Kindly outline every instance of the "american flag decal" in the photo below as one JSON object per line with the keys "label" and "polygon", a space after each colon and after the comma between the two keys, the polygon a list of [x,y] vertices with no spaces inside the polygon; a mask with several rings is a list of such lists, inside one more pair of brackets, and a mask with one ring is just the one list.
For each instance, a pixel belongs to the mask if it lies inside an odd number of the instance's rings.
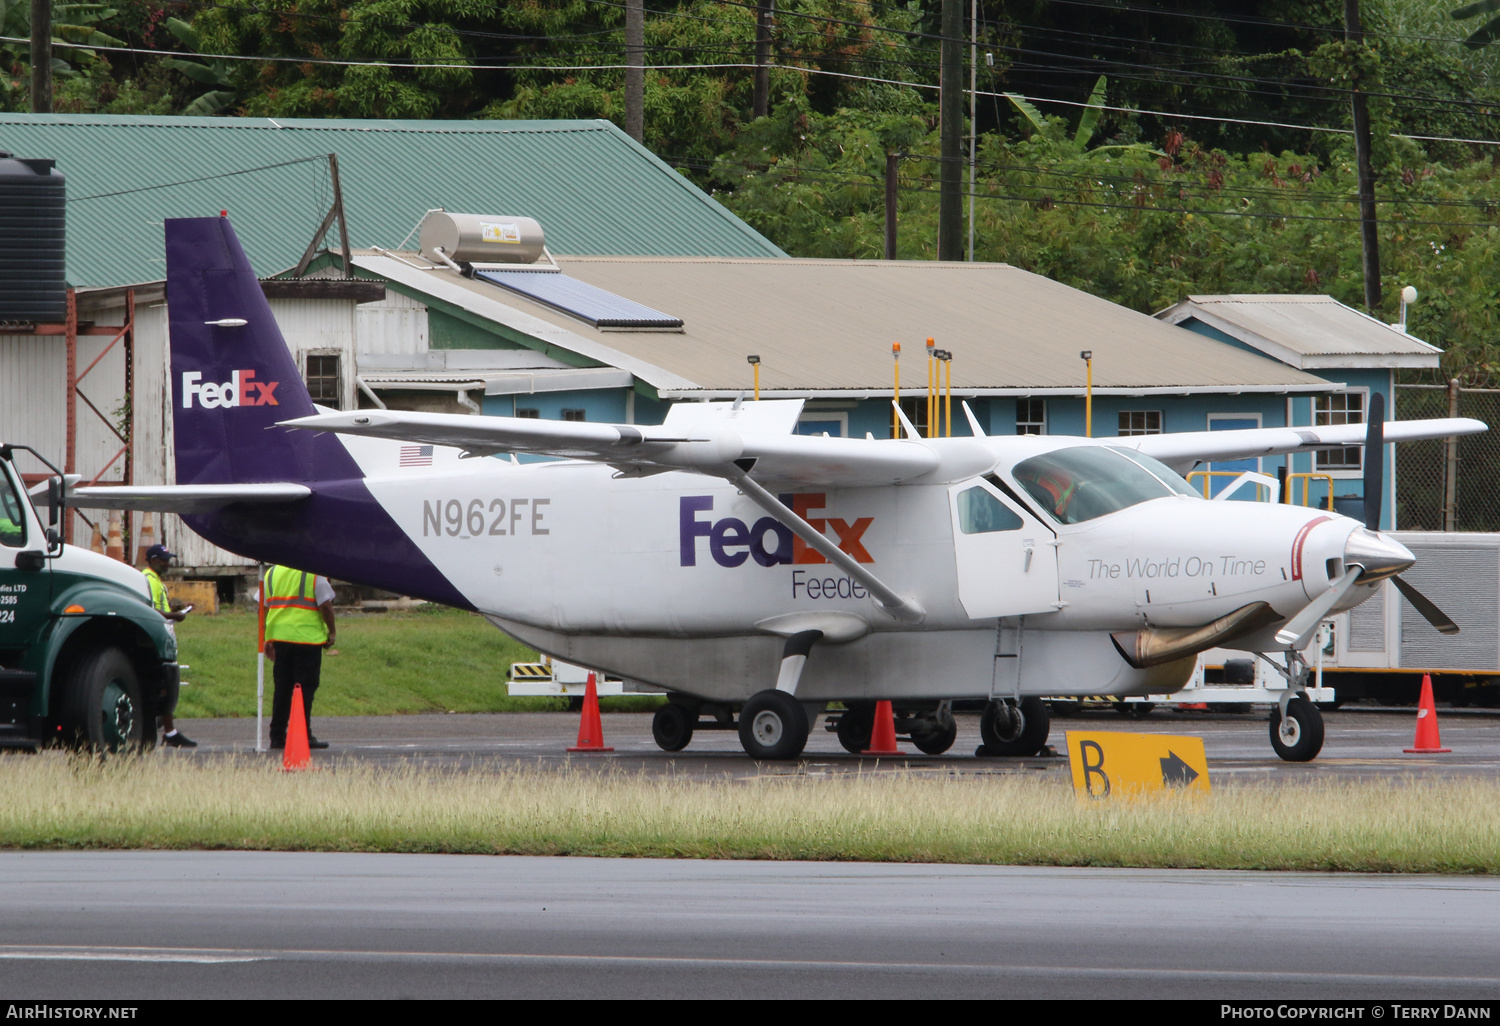
{"label": "american flag decal", "polygon": [[433,445],[407,445],[400,448],[399,466],[403,467],[426,466],[431,466],[433,461]]}

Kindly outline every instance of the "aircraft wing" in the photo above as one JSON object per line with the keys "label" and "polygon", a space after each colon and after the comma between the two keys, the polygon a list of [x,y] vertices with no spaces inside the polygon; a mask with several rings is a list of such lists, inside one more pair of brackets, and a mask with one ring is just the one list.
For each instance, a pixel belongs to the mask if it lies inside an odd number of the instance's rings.
{"label": "aircraft wing", "polygon": [[913,441],[836,438],[757,432],[740,433],[730,423],[700,423],[653,426],[619,425],[503,417],[364,410],[313,416],[281,422],[281,426],[458,447],[473,455],[521,452],[605,462],[631,474],[687,469],[717,476],[732,465],[764,482],[850,487],[890,484],[920,477],[938,467],[939,457],[925,445]]}
{"label": "aircraft wing", "polygon": [[70,507],[180,513],[204,513],[238,502],[271,503],[293,502],[311,495],[311,489],[304,485],[292,483],[249,483],[245,484],[212,484],[169,486],[105,486],[70,488],[63,503]]}
{"label": "aircraft wing", "polygon": [[[1234,460],[1364,444],[1367,428],[1363,423],[1336,426],[1272,428],[1177,433],[1129,437],[1111,440],[1111,444],[1134,449],[1161,461],[1184,473],[1198,463]],[[1488,430],[1483,422],[1467,418],[1446,418],[1428,420],[1384,422],[1384,442],[1410,441],[1472,434]]]}

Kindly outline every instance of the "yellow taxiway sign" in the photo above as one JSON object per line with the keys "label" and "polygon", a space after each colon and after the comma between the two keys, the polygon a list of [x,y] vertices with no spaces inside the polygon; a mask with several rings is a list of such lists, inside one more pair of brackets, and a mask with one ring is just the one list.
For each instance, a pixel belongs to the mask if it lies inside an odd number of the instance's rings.
{"label": "yellow taxiway sign", "polygon": [[1211,791],[1202,737],[1124,732],[1066,731],[1066,742],[1075,792],[1092,798],[1166,790]]}

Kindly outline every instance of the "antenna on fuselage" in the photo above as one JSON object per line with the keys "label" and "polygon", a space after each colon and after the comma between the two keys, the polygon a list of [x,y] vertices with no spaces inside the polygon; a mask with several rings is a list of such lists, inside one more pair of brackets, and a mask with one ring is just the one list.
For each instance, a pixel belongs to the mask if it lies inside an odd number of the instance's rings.
{"label": "antenna on fuselage", "polygon": [[973,437],[987,437],[986,433],[981,427],[976,417],[973,413],[967,401],[963,401],[961,405],[972,431]]}

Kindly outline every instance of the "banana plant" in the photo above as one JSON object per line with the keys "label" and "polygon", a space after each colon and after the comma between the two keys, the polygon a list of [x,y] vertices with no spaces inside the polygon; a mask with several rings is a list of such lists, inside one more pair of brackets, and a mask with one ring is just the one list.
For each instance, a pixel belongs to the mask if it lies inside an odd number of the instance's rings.
{"label": "banana plant", "polygon": [[[233,104],[237,95],[230,61],[220,58],[193,60],[173,57],[164,59],[161,64],[196,82],[213,88],[199,96],[184,108],[182,114],[188,116],[212,116],[220,113]],[[201,39],[197,31],[188,23],[174,17],[166,20],[166,27],[193,53],[201,53]]]}
{"label": "banana plant", "polygon": [[[1095,84],[1074,130],[1072,143],[1079,151],[1098,152],[1136,149],[1162,156],[1167,154],[1140,143],[1102,145],[1089,150],[1088,146],[1103,114],[1108,77],[1101,75]],[[1046,134],[1048,129],[1047,119],[1032,103],[1019,94],[1008,92],[1004,94],[1038,133]],[[1499,5],[1500,0],[1492,0]]]}
{"label": "banana plant", "polygon": [[[123,41],[99,30],[96,25],[117,15],[117,10],[98,4],[71,4],[52,6],[51,38],[53,43],[73,43],[88,46],[124,46]],[[13,39],[28,40],[31,34],[30,0],[0,0],[0,35]],[[87,64],[97,57],[92,49],[59,46],[54,49],[51,64],[53,77],[69,77],[78,74],[75,64]],[[29,43],[0,42],[0,53],[9,62],[30,61]],[[23,86],[23,80],[0,74],[0,98],[6,99]]]}
{"label": "banana plant", "polygon": [[[1500,15],[1487,21],[1465,39],[1464,46],[1473,49],[1479,49],[1500,38]],[[1454,10],[1449,14],[1453,20],[1464,20],[1484,14],[1493,14],[1500,10],[1500,0],[1480,0]]]}

